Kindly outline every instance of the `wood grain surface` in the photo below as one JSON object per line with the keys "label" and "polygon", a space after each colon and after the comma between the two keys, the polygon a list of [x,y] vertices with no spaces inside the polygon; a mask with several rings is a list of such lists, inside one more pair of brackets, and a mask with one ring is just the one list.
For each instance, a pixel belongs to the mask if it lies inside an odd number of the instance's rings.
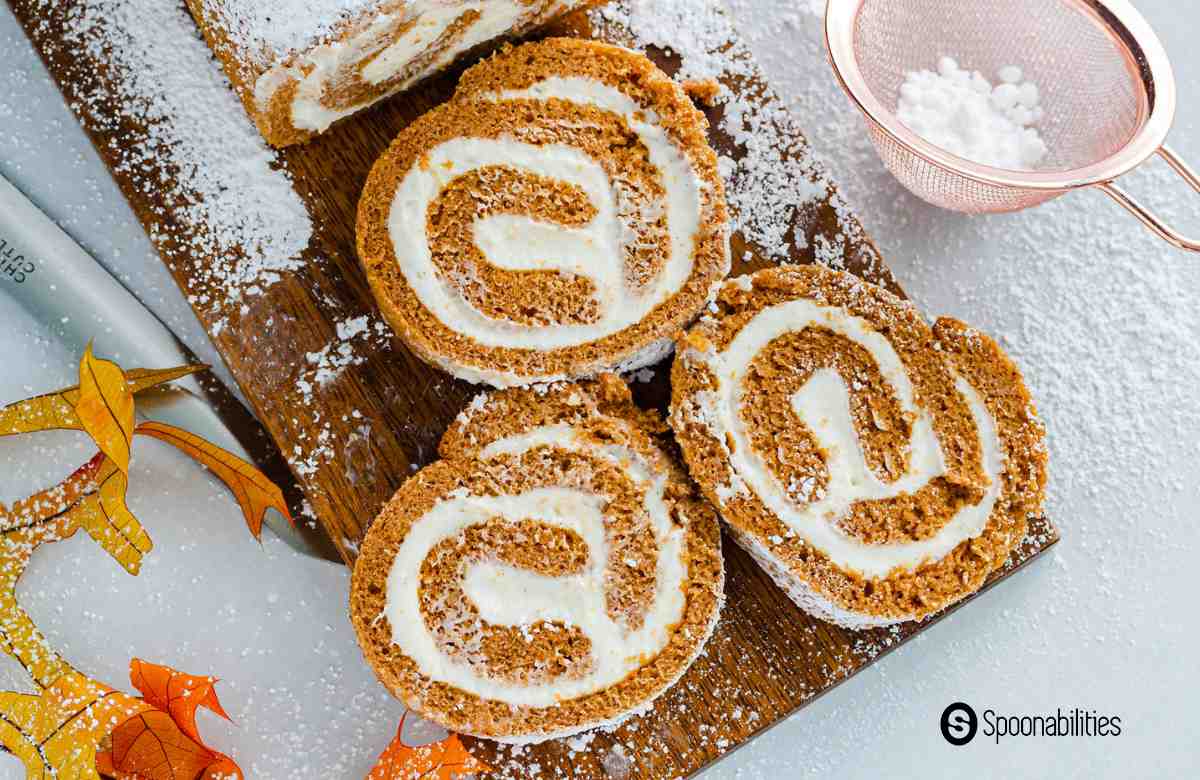
{"label": "wood grain surface", "polygon": [[[371,165],[400,129],[450,94],[457,79],[453,71],[363,113],[307,145],[287,149],[280,155],[311,215],[316,232],[302,268],[256,294],[223,306],[201,305],[195,309],[263,426],[290,463],[299,490],[341,557],[350,562],[371,519],[404,479],[434,457],[441,432],[479,389],[426,366],[386,331],[355,346],[357,360],[332,381],[302,393],[308,356],[337,340],[337,323],[366,314],[373,328],[381,321],[354,253],[357,198]],[[800,612],[736,546],[725,540],[728,603],[708,651],[650,713],[587,742],[561,741],[513,752],[482,740],[467,740],[472,751],[504,775],[523,777],[536,765],[541,777],[661,778],[690,775],[787,716],[944,616],[892,629],[852,632],[817,621]],[[165,202],[154,182],[170,182],[171,170],[134,170],[120,164],[120,149],[145,137],[147,130],[113,104],[86,98],[104,93],[108,73],[99,51],[73,44],[61,31],[78,0],[64,0],[49,11],[37,0],[12,0],[11,5],[187,297],[193,301],[224,293],[208,285],[205,269],[224,259],[193,253],[189,239],[205,226],[188,222],[179,203]],[[831,196],[800,212],[791,230],[794,237],[839,236],[844,266],[900,293],[876,250],[852,218],[840,217]],[[989,580],[988,588],[1058,541],[1052,524],[1040,520],[1005,569]],[[660,365],[653,380],[633,385],[640,403],[661,408],[667,396],[667,371]],[[771,263],[759,248],[734,235],[735,275]],[[711,140],[720,153],[737,159],[745,151],[716,128]],[[813,262],[813,240],[792,241],[792,262]],[[574,18],[552,32],[590,35],[585,19]],[[745,81],[728,85],[745,95],[763,95],[764,85]],[[649,52],[670,73],[678,65],[660,52]],[[627,43],[620,29],[608,26],[602,37]],[[719,127],[719,109],[708,108],[713,128]],[[805,141],[797,136],[793,151],[806,153]]]}

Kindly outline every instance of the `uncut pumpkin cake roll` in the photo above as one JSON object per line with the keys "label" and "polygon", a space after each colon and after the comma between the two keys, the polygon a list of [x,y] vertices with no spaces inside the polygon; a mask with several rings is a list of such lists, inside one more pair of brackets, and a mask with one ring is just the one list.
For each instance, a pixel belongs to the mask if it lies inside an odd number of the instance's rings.
{"label": "uncut pumpkin cake roll", "polygon": [[708,304],[730,267],[726,205],[715,154],[707,142],[707,121],[678,86],[643,55],[604,43],[558,38],[509,49],[467,70],[453,99],[403,130],[372,170],[360,202],[357,227],[359,257],[383,314],[415,354],[461,379],[500,387],[592,377],[604,371],[624,372],[651,364],[671,353],[674,336]]}
{"label": "uncut pumpkin cake roll", "polygon": [[932,329],[911,304],[850,274],[813,266],[763,270],[725,283],[714,310],[681,339],[672,371],[671,422],[691,473],[726,521],[733,537],[801,608],[820,618],[856,629],[923,618],[975,592],[1024,538],[1028,519],[1041,511],[1046,459],[1043,430],[1019,371],[991,339],[954,320],[942,320]]}
{"label": "uncut pumpkin cake roll", "polygon": [[408,707],[452,730],[512,743],[536,742],[618,722],[645,709],[683,675],[708,642],[722,607],[724,575],[717,514],[682,470],[654,440],[665,427],[658,416],[635,408],[626,385],[616,376],[604,375],[598,381],[496,391],[478,397],[451,426],[440,445],[441,458],[406,481],[369,528],[352,576],[350,612],[364,655],[384,685]]}
{"label": "uncut pumpkin cake roll", "polygon": [[267,142],[277,148],[303,142],[328,129],[332,124],[414,84],[498,38],[523,35],[568,12],[600,3],[604,0],[187,0],[187,5],[246,108]]}

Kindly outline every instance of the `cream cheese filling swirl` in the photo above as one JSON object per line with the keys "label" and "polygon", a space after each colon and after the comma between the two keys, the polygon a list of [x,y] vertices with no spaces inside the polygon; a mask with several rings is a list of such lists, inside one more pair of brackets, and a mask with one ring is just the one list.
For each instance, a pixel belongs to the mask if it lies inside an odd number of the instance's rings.
{"label": "cream cheese filling swirl", "polygon": [[374,16],[348,32],[343,38],[315,46],[289,61],[270,68],[255,80],[255,103],[265,112],[284,85],[295,85],[290,98],[290,119],[297,129],[321,133],[336,122],[396,92],[406,89],[421,79],[451,64],[460,54],[518,28],[528,27],[567,9],[567,3],[553,3],[541,9],[521,0],[419,0],[390,4],[395,7]]}
{"label": "cream cheese filling swirl", "polygon": [[[593,107],[620,118],[644,146],[663,192],[662,202],[631,209],[628,189],[582,150],[563,143],[532,143],[511,138],[454,138],[435,147],[404,176],[394,196],[387,227],[405,279],[423,305],[446,327],[488,347],[531,350],[549,350],[586,345],[636,324],[683,287],[692,271],[697,232],[701,226],[703,183],[683,149],[656,123],[657,115],[616,88],[593,79],[573,76],[546,78],[525,89],[504,91],[486,96],[490,102],[561,101],[572,105]],[[474,220],[474,240],[490,265],[513,271],[549,270],[590,281],[597,315],[589,322],[523,323],[488,316],[465,299],[459,286],[436,268],[427,228],[428,210],[445,188],[468,173],[496,166],[514,169],[527,176],[564,183],[583,192],[594,213],[584,224],[567,226],[516,214],[496,214]],[[669,236],[665,260],[648,281],[635,279],[625,261],[631,245],[640,239],[640,226],[630,219],[664,221]]]}
{"label": "cream cheese filling swirl", "polygon": [[[955,386],[966,399],[982,444],[984,472],[990,483],[980,501],[962,506],[934,535],[921,540],[880,544],[863,543],[838,527],[855,502],[885,500],[916,492],[947,470],[929,409],[915,405],[913,387],[904,364],[886,337],[864,320],[837,307],[825,306],[804,299],[774,305],[757,314],[720,354],[708,357],[715,375],[720,378],[714,406],[717,434],[728,434],[734,443],[729,459],[735,476],[759,497],[791,530],[828,556],[836,566],[873,578],[884,577],[897,568],[914,570],[925,561],[940,559],[962,542],[983,533],[999,492],[1002,457],[995,425],[977,393],[959,378]],[[907,470],[895,481],[885,482],[868,466],[850,410],[850,390],[844,378],[831,369],[818,369],[790,399],[794,415],[813,433],[825,455],[829,482],[817,498],[801,505],[788,495],[787,486],[772,472],[751,440],[744,415],[739,411],[749,404],[744,381],[754,357],[780,336],[810,326],[828,329],[865,347],[898,401],[904,415],[914,419],[907,447],[910,456]]]}
{"label": "cream cheese filling swirl", "polygon": [[[413,524],[400,546],[387,579],[386,619],[393,628],[393,640],[424,676],[479,697],[518,706],[548,707],[601,690],[620,682],[664,649],[684,612],[687,570],[685,530],[673,524],[663,496],[667,480],[640,453],[628,447],[585,441],[568,425],[546,425],[492,442],[479,454],[486,467],[528,468],[530,454],[547,463],[547,456],[566,457],[578,471],[591,459],[620,474],[640,496],[639,519],[624,535],[651,535],[654,553],[652,595],[630,614],[616,614],[612,590],[625,567],[644,566],[646,561],[626,560],[606,508],[613,499],[585,486],[586,480],[564,480],[562,484],[539,484],[513,494],[473,495],[462,489],[444,497]],[[433,596],[444,622],[431,626],[422,598],[423,578],[442,548],[485,523],[499,523],[505,536],[529,531],[530,523],[583,541],[587,560],[563,576],[546,576],[492,557],[470,557],[451,575],[484,627],[514,627],[532,648],[545,636],[567,638],[574,632],[586,638],[587,657],[554,673],[517,676],[490,673],[491,664],[471,638],[473,629],[454,625],[458,608],[443,594]]]}
{"label": "cream cheese filling swirl", "polygon": [[[726,476],[714,476],[709,489],[742,535],[741,518],[764,512],[778,522],[780,531],[757,531],[756,544],[790,548],[795,561],[804,560],[803,545],[809,546],[846,574],[876,581],[898,572],[913,573],[985,532],[1002,493],[1005,457],[999,429],[979,392],[943,364],[927,325],[883,293],[859,294],[845,276],[812,270],[769,274],[758,291],[753,276],[731,281],[722,298],[731,304],[723,319],[709,317],[686,339],[677,366],[683,391],[672,417],[686,452],[703,441]],[[699,421],[704,437],[695,439],[689,421]],[[829,291],[821,290],[819,280],[838,280]],[[876,313],[861,317],[850,306],[859,306]],[[787,538],[799,539],[802,547],[788,546]]]}

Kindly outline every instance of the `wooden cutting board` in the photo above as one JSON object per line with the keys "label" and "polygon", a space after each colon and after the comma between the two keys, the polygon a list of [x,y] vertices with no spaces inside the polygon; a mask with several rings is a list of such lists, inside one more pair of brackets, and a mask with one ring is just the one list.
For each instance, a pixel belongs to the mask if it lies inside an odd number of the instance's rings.
{"label": "wooden cutting board", "polygon": [[[457,74],[449,73],[362,114],[305,146],[286,149],[281,156],[311,215],[316,232],[304,266],[254,296],[227,307],[197,306],[196,311],[278,450],[260,447],[273,475],[282,475],[280,452],[288,453],[299,491],[343,559],[351,563],[369,521],[406,477],[433,458],[442,431],[478,390],[424,365],[389,334],[355,345],[356,359],[331,382],[301,393],[307,356],[337,341],[337,323],[362,315],[380,321],[354,251],[354,217],[359,193],[372,163],[401,128],[452,93]],[[944,617],[892,629],[853,632],[817,621],[800,612],[740,550],[726,539],[727,606],[707,652],[651,712],[610,733],[512,751],[481,740],[467,740],[470,750],[504,775],[564,777],[660,778],[689,775],[750,739]],[[111,102],[77,99],[102,93],[106,70],[102,52],[64,37],[64,20],[79,0],[64,0],[47,11],[38,0],[11,0],[16,13],[137,214],[190,301],[210,293],[204,270],[223,259],[191,253],[172,237],[205,228],[189,222],[180,205],[160,196],[171,173],[122,166],[119,152],[148,133]],[[791,262],[813,262],[815,247],[822,247],[824,261],[842,264],[866,278],[901,292],[876,250],[830,188],[826,197],[799,211],[788,231]],[[1057,542],[1057,532],[1048,521],[1039,521],[1006,567],[987,583],[990,588]],[[738,233],[732,241],[736,275],[775,262]],[[667,396],[666,370],[660,365],[650,381],[633,384],[641,404],[662,407]],[[738,160],[746,149],[720,130],[720,110],[709,108],[713,144],[722,155]],[[619,23],[594,32],[580,16],[555,31],[630,42]],[[727,85],[752,104],[770,98],[760,79],[740,77]],[[670,73],[679,67],[674,55],[650,53]],[[791,154],[807,154],[805,139],[796,134],[790,143]]]}

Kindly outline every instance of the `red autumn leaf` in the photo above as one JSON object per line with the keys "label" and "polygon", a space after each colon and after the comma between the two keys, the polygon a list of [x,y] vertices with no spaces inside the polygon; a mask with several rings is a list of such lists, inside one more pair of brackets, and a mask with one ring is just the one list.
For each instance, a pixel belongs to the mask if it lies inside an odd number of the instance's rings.
{"label": "red autumn leaf", "polygon": [[417,780],[427,778],[443,780],[491,771],[491,767],[476,759],[464,748],[458,735],[452,733],[441,741],[419,746],[411,746],[404,744],[402,736],[407,711],[402,717],[395,737],[382,754],[366,780]]}
{"label": "red autumn leaf", "polygon": [[97,754],[96,767],[99,772],[119,780],[196,780],[219,764],[230,765],[236,770],[232,776],[241,778],[241,771],[224,755],[200,745],[185,735],[168,713],[156,709],[152,709],[137,714],[121,723],[111,732],[109,749]]}
{"label": "red autumn leaf", "polygon": [[130,681],[143,695],[143,701],[155,709],[139,713],[120,723],[111,733],[107,749],[97,754],[97,770],[118,780],[241,780],[243,773],[231,758],[207,746],[199,735],[195,721],[196,711],[201,705],[229,720],[215,693],[215,679],[186,674],[165,666],[150,663],[134,658],[130,665]]}
{"label": "red autumn leaf", "polygon": [[197,709],[202,705],[226,720],[233,722],[221,705],[215,691],[216,678],[197,676],[183,673],[166,666],[151,663],[135,658],[130,662],[130,676],[131,682],[146,702],[170,715],[182,732],[196,742],[204,745],[195,723]]}

